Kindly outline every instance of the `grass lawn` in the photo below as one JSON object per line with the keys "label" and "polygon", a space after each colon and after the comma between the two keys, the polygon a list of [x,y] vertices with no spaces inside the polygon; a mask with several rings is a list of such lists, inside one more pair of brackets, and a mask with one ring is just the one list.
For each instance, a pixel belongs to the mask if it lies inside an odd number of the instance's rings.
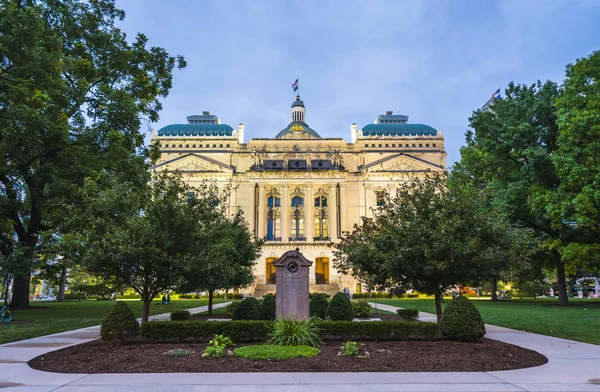
{"label": "grass lawn", "polygon": [[[489,324],[574,340],[596,344],[600,344],[600,300],[580,299],[569,299],[571,306],[566,307],[556,306],[557,299],[517,299],[492,302],[488,300],[482,300],[472,299],[479,310],[485,322]],[[434,299],[377,299],[376,302],[399,307],[417,309],[424,312],[435,313]],[[446,303],[442,304],[443,308],[451,299],[446,299]]]}
{"label": "grass lawn", "polygon": [[[23,324],[12,323],[8,325],[0,323],[0,344],[45,335],[91,326],[99,325],[114,304],[114,301],[97,301],[92,300],[77,302],[31,302],[33,309],[11,311],[13,321],[32,321],[31,323]],[[173,300],[170,305],[162,305],[159,298],[150,305],[150,315],[154,315],[164,313],[207,305],[208,299]],[[141,317],[142,303],[138,300],[125,301],[133,310],[137,318]],[[215,299],[214,303],[224,302],[223,300]]]}

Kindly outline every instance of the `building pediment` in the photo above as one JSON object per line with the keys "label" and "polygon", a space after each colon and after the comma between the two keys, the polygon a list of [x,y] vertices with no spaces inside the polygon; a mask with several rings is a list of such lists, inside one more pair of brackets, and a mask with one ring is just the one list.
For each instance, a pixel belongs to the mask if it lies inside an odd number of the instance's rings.
{"label": "building pediment", "polygon": [[233,167],[207,157],[196,154],[188,154],[170,160],[154,166],[153,169],[161,170],[176,171],[184,173],[195,173],[199,172],[214,173],[226,173],[230,174],[235,171],[235,167]]}
{"label": "building pediment", "polygon": [[415,172],[433,170],[435,171],[445,169],[441,166],[420,158],[414,157],[403,153],[399,153],[367,164],[359,167],[359,170],[365,170],[371,172]]}

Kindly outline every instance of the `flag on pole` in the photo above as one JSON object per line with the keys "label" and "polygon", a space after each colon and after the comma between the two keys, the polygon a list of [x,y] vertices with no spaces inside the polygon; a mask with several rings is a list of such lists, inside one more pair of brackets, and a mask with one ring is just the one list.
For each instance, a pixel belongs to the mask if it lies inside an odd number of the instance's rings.
{"label": "flag on pole", "polygon": [[292,87],[294,92],[298,90],[298,79],[295,79],[297,80],[293,83]]}
{"label": "flag on pole", "polygon": [[499,88],[492,94],[492,98],[495,99],[501,98],[500,97],[500,88]]}

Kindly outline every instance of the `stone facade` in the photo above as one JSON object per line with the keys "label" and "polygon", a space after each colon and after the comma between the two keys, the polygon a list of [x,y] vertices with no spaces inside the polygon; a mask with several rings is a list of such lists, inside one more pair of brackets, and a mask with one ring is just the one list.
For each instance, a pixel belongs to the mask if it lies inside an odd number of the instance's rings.
{"label": "stone facade", "polygon": [[331,243],[337,243],[344,232],[349,231],[364,216],[370,216],[384,192],[393,192],[397,183],[410,176],[420,176],[428,171],[445,170],[446,162],[443,133],[425,125],[408,123],[408,117],[387,112],[360,130],[352,123],[350,144],[341,138],[322,138],[306,124],[306,108],[298,96],[291,109],[291,123],[272,139],[252,139],[244,144],[244,126],[240,123],[237,130],[220,122],[218,117],[207,112],[196,116],[188,116],[188,124],[173,124],[153,133],[152,143],[158,143],[162,154],[154,170],[181,171],[192,186],[207,180],[216,182],[219,188],[233,187],[229,201],[230,212],[242,208],[253,234],[267,240],[255,270],[255,284],[248,289],[249,293],[258,296],[275,291],[275,268],[272,264],[287,251],[298,248],[306,258],[313,262],[310,272],[311,291],[336,291],[347,286],[352,293],[361,290],[350,276],[340,276],[333,267]]}

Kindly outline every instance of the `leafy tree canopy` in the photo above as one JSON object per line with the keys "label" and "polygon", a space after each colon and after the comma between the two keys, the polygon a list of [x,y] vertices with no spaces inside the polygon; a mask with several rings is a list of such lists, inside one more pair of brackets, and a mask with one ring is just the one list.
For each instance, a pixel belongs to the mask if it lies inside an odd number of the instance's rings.
{"label": "leafy tree canopy", "polygon": [[[148,46],[148,39],[141,33],[131,40],[114,24],[126,15],[115,7],[114,0],[22,0],[1,2],[0,7],[0,160],[0,185],[4,191],[0,195],[0,225],[8,221],[13,227],[18,243],[27,248],[24,257],[30,259],[34,257],[40,231],[55,225],[60,213],[51,214],[64,200],[77,195],[76,189],[106,173],[143,182],[144,162],[148,151],[143,148],[143,135],[139,130],[143,121],[157,121],[161,106],[160,99],[167,95],[172,85],[172,71],[175,66],[184,67],[186,62],[180,57],[172,57],[162,48]],[[29,268],[22,268],[17,278],[13,303],[14,307],[28,307]],[[13,252],[12,236],[3,236],[5,254]]]}

